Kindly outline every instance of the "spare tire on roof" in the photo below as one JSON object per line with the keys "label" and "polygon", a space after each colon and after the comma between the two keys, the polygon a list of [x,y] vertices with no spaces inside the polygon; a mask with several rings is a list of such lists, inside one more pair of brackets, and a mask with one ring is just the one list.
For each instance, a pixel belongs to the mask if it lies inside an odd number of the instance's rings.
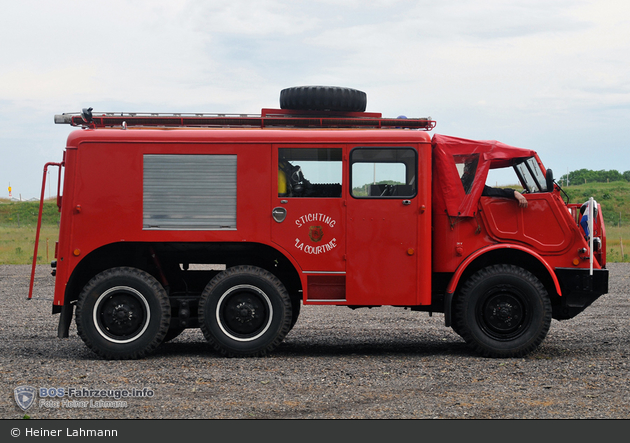
{"label": "spare tire on roof", "polygon": [[281,109],[307,110],[328,111],[355,112],[364,112],[367,104],[367,96],[365,92],[350,88],[342,87],[320,86],[300,86],[283,89],[280,94],[280,105]]}

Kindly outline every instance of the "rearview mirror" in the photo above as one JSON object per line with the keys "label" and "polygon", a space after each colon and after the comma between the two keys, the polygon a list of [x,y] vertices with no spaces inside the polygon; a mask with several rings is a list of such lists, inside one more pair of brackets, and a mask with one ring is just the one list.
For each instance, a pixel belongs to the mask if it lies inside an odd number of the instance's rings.
{"label": "rearview mirror", "polygon": [[554,184],[553,173],[551,169],[547,169],[546,172],[545,179],[546,177],[546,188],[547,192],[553,192],[554,188]]}

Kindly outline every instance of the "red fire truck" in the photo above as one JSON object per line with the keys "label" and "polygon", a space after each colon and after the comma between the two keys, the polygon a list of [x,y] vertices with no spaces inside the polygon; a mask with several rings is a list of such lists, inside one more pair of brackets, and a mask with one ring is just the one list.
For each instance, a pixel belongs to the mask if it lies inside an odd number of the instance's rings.
{"label": "red fire truck", "polygon": [[[226,356],[262,356],[276,349],[296,322],[302,305],[338,305],[352,308],[390,306],[444,314],[445,322],[477,352],[486,357],[514,357],[529,354],[546,338],[552,319],[572,319],[608,290],[605,229],[601,208],[590,199],[587,205],[588,233],[580,226],[583,205],[571,202],[535,152],[494,141],[476,141],[428,133],[436,124],[429,118],[384,118],[381,114],[366,112],[366,94],[351,88],[306,86],[287,88],[280,94],[280,109],[263,109],[260,115],[100,113],[91,110],[55,116],[55,122],[80,127],[68,136],[62,162],[44,166],[43,201],[47,168],[59,167],[60,234],[52,264],[55,280],[53,313],[60,314],[58,337],[67,337],[73,316],[79,336],[92,351],[106,359],[142,358],[187,328],[200,328],[215,350]],[[484,196],[488,171],[497,168],[511,168],[528,204],[524,208],[513,198]],[[28,297],[32,295],[35,262]]]}

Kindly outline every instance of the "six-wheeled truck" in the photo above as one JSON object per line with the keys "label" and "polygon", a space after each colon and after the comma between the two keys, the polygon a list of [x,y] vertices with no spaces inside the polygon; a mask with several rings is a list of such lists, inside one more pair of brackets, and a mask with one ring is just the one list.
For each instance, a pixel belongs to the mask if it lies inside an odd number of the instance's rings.
{"label": "six-wheeled truck", "polygon": [[[200,328],[212,347],[225,356],[262,356],[274,350],[296,323],[302,305],[335,305],[353,308],[391,306],[444,314],[445,326],[450,327],[483,357],[514,357],[529,354],[546,338],[552,319],[572,319],[608,290],[605,229],[601,209],[592,199],[584,205],[570,202],[534,150],[512,147],[496,141],[475,141],[429,133],[436,123],[429,118],[388,118],[366,111],[367,96],[352,88],[306,86],[287,88],[280,94],[280,109],[263,109],[260,115],[104,113],[88,110],[55,116],[55,122],[80,127],[68,136],[62,162],[45,165],[42,201],[48,167],[59,167],[60,233],[52,265],[55,278],[53,313],[60,314],[58,336],[67,338],[73,316],[79,336],[92,351],[106,359],[141,358],[188,328]],[[487,195],[485,183],[490,168],[512,168],[527,205],[512,198]],[[582,216],[589,217],[586,231],[580,224]],[[34,261],[29,296],[33,290]]]}

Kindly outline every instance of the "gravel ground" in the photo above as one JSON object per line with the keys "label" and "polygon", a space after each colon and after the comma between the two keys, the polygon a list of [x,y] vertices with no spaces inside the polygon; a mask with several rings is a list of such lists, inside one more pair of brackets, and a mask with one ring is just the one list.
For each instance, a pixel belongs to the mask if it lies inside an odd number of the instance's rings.
{"label": "gravel ground", "polygon": [[[105,361],[94,356],[77,336],[74,322],[68,339],[56,338],[58,315],[51,315],[53,280],[47,266],[38,266],[33,299],[27,301],[30,266],[0,265],[0,296],[3,307],[0,316],[0,419],[16,419],[25,415],[14,400],[14,388],[23,385],[52,388],[150,390],[153,397],[127,398],[119,407],[70,406],[57,399],[46,407],[39,397],[27,412],[33,419],[207,419],[211,418],[400,419],[462,418],[481,419],[626,419],[630,417],[630,385],[628,381],[630,346],[630,264],[610,264],[610,291],[577,317],[563,322],[553,321],[547,338],[535,353],[520,359],[484,359],[470,353],[459,336],[443,325],[443,315],[414,312],[397,308],[358,309],[304,306],[299,320],[280,348],[269,357],[253,359],[225,359],[212,352],[198,329],[186,331],[176,339],[161,346],[151,357],[136,361]],[[72,400],[93,400],[97,406],[99,398],[76,398]]]}

